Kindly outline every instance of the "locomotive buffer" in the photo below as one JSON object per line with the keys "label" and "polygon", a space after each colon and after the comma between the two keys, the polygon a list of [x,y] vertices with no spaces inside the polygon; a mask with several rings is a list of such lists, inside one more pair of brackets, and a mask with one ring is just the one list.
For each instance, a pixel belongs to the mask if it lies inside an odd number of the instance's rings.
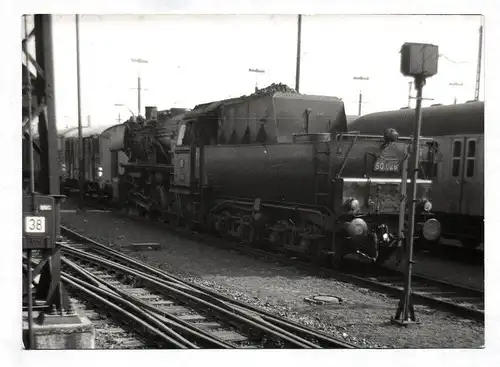
{"label": "locomotive buffer", "polygon": [[[415,122],[412,147],[409,165],[409,170],[408,175],[411,175],[411,184],[408,220],[408,230],[406,236],[406,264],[404,284],[404,292],[401,298],[393,321],[402,325],[407,325],[417,322],[411,297],[411,280],[412,274],[414,234],[415,230],[416,195],[419,161],[419,148],[422,119],[421,113],[422,95],[422,91],[426,78],[430,77],[437,74],[438,60],[439,55],[438,46],[429,44],[411,43],[404,43],[401,49],[401,73],[405,76],[410,76],[414,78],[414,84],[417,92]],[[407,173],[403,169],[402,178],[402,189],[406,188]],[[405,205],[401,205],[401,216],[404,216]],[[406,192],[401,192],[401,200],[403,201],[406,196]],[[399,227],[399,234],[403,239],[403,229]]]}

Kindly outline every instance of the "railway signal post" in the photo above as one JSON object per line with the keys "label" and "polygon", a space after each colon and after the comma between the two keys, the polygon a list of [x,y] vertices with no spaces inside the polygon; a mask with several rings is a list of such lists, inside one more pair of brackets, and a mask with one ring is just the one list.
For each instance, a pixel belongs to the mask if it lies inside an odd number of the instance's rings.
{"label": "railway signal post", "polygon": [[[410,43],[406,43],[402,45],[401,54],[401,73],[406,76],[410,76],[414,78],[414,83],[417,94],[416,99],[415,122],[411,154],[409,165],[411,181],[410,200],[408,207],[408,229],[406,235],[406,264],[404,284],[404,292],[401,298],[393,321],[401,325],[407,325],[417,322],[411,297],[411,285],[413,257],[413,249],[415,228],[416,206],[416,194],[419,163],[419,152],[420,136],[422,120],[421,112],[422,96],[422,90],[427,78],[437,74],[438,58],[439,57],[438,46],[429,44]],[[406,179],[406,175],[403,171],[403,179]]]}
{"label": "railway signal post", "polygon": [[[25,62],[23,66],[23,120],[27,119],[28,131],[23,131],[23,135],[28,138],[29,157],[23,156],[23,177],[29,174],[29,184],[25,189],[22,201],[23,301],[23,341],[28,349],[63,349],[68,345],[73,345],[77,348],[91,348],[94,344],[92,326],[88,320],[83,320],[76,314],[62,285],[61,262],[60,201],[65,197],[60,194],[59,177],[60,173],[57,155],[57,136],[55,106],[52,15],[34,14],[36,15],[24,15],[24,37],[22,43]],[[38,116],[39,145],[37,152],[39,160],[39,173],[35,176],[35,158],[32,123]],[[30,53],[28,44],[31,40],[34,44],[35,54]]]}

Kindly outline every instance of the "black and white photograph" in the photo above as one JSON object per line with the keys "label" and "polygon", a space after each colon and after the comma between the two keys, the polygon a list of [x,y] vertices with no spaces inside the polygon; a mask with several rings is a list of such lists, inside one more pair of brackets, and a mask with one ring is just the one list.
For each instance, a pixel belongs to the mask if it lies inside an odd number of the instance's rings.
{"label": "black and white photograph", "polygon": [[[13,144],[18,144],[19,165],[5,176],[17,176],[16,191],[1,190],[20,199],[13,270],[19,268],[19,252],[23,254],[17,301],[22,354],[35,350],[87,350],[121,350],[238,349],[250,356],[262,350],[330,349],[332,366],[340,350],[346,360],[358,350],[457,350],[484,353],[486,316],[485,253],[485,203],[491,203],[485,188],[486,145],[485,136],[486,89],[490,64],[485,61],[491,43],[488,15],[459,13],[318,13],[314,12],[192,13],[177,9],[173,12],[20,12],[11,32],[20,51],[22,95],[7,97],[22,109],[22,138],[14,127]],[[488,289],[498,287],[493,277]],[[15,157],[5,149],[4,159]]]}

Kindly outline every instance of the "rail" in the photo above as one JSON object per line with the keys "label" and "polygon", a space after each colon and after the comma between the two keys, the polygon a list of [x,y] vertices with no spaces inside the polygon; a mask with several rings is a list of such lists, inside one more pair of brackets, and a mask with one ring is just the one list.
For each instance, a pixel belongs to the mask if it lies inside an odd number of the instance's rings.
{"label": "rail", "polygon": [[[345,282],[371,288],[375,290],[398,298],[403,290],[402,286],[403,278],[403,272],[381,267],[374,270],[371,266],[363,267],[357,262],[353,262],[354,266],[348,266],[342,271],[335,270],[328,267],[323,267],[312,263],[306,259],[286,256],[278,253],[256,248],[246,244],[233,242],[214,238],[205,234],[192,233],[177,227],[176,232],[188,237],[202,240],[206,243],[216,246],[226,248],[269,261],[282,263],[326,276]],[[484,292],[482,291],[418,275],[413,275],[412,296],[413,302],[417,304],[423,304],[467,318],[484,323]],[[139,217],[134,218],[154,226],[163,226],[163,223],[155,223]]]}
{"label": "rail", "polygon": [[[68,229],[62,226],[63,235],[72,241],[61,246],[64,255],[63,264],[88,282],[103,285],[118,296],[142,310],[147,311],[152,318],[168,324],[174,331],[200,346],[214,348],[268,347],[307,348],[353,348],[353,345],[294,323],[287,320],[261,311],[230,299],[198,286],[193,285],[156,268],[150,266]],[[105,281],[106,278],[126,279],[131,278],[148,292],[145,297],[135,296],[125,286],[114,281]],[[202,322],[189,322],[176,315],[177,312],[189,312],[192,318]],[[160,301],[169,305],[161,308],[144,299],[159,296]],[[217,325],[216,332],[208,329],[206,319],[213,319]],[[93,268],[84,269],[82,265],[76,263],[91,264]],[[95,267],[106,270],[96,271]]]}

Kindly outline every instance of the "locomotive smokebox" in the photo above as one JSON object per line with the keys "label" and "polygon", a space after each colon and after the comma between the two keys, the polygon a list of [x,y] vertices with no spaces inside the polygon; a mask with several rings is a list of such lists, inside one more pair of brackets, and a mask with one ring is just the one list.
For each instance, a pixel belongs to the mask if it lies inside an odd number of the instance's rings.
{"label": "locomotive smokebox", "polygon": [[145,109],[145,116],[147,121],[152,120],[157,120],[158,116],[158,112],[157,107],[153,106],[146,106]]}

